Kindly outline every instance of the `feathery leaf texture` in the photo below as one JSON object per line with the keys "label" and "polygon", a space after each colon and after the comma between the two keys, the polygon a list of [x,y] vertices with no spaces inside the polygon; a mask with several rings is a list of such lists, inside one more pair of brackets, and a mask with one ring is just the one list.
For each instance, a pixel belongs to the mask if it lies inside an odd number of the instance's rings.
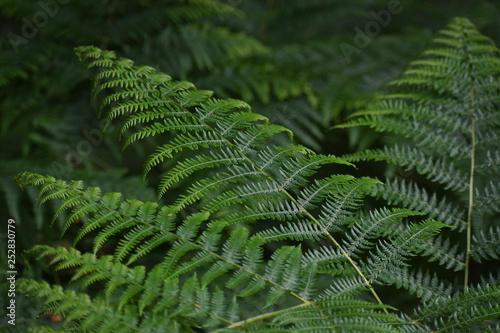
{"label": "feathery leaf texture", "polygon": [[339,127],[364,125],[395,136],[400,142],[378,149],[364,151],[343,157],[352,162],[363,160],[385,161],[424,177],[426,182],[419,181],[417,176],[406,179],[399,177],[389,177],[386,186],[376,186],[371,194],[393,205],[401,205],[407,208],[427,213],[429,218],[440,220],[456,230],[448,235],[426,243],[424,255],[446,267],[464,271],[464,281],[465,289],[470,283],[471,261],[481,262],[499,259],[500,171],[498,162],[500,142],[499,134],[500,51],[490,39],[480,34],[469,20],[455,17],[445,29],[441,30],[432,47],[424,52],[419,59],[413,61],[400,78],[390,83],[385,91],[369,106],[353,115],[353,120]]}
{"label": "feathery leaf texture", "polygon": [[[16,179],[21,187],[38,186],[41,203],[56,201],[55,216],[64,219],[63,233],[77,221],[81,222],[75,241],[92,237],[93,252],[83,252],[73,248],[37,246],[30,253],[48,258],[53,269],[73,268],[72,289],[28,279],[19,279],[19,288],[27,295],[43,299],[45,312],[62,314],[64,331],[109,332],[196,332],[201,330],[213,332],[245,331],[250,332],[414,332],[464,330],[473,329],[498,315],[498,286],[486,286],[467,289],[452,296],[449,286],[433,274],[409,269],[413,257],[436,259],[428,250],[429,244],[442,249],[446,241],[434,241],[434,236],[446,227],[463,228],[464,220],[448,201],[428,200],[422,193],[420,202],[410,209],[384,207],[367,213],[361,212],[364,196],[384,191],[379,180],[335,174],[321,176],[339,164],[350,165],[344,158],[316,153],[300,145],[275,143],[274,136],[292,136],[288,129],[272,124],[263,116],[252,113],[248,104],[236,99],[214,99],[211,92],[197,90],[190,82],[178,81],[147,66],[135,66],[131,60],[116,58],[113,52],[90,47],[78,47],[77,54],[95,72],[94,97],[107,120],[120,122],[126,146],[149,137],[156,137],[161,144],[144,162],[144,177],[155,168],[161,170],[157,202],[144,202],[115,193],[104,193],[97,187],[87,187],[80,181],[68,182],[33,173],[20,173]],[[411,314],[399,313],[379,295],[377,287],[395,285],[422,299],[423,305]],[[473,254],[485,260],[498,258],[498,239],[484,233],[478,241],[488,244]],[[485,198],[481,203],[495,214],[495,184],[477,195]],[[471,147],[455,150],[447,150],[462,158],[471,152]],[[429,218],[419,220],[426,206],[435,209]],[[461,178],[462,172],[448,178],[436,173],[436,179],[444,183],[453,177]],[[451,257],[441,264],[460,269]],[[92,285],[101,287],[102,293],[86,293]],[[444,31],[451,31],[464,22],[458,20]],[[419,195],[423,190],[411,187],[408,191]],[[452,43],[458,44],[461,39],[453,34]],[[442,164],[454,165],[451,157]],[[494,135],[477,136],[490,140]],[[99,254],[105,246],[108,254]],[[461,190],[461,184],[450,188]]]}

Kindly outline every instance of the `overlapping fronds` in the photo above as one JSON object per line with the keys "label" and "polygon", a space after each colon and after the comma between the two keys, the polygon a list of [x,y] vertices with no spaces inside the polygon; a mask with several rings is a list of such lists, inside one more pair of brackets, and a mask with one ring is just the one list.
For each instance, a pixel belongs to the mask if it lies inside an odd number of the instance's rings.
{"label": "overlapping fronds", "polygon": [[[307,312],[316,311],[319,322],[314,324],[326,331],[332,327],[384,327],[390,331],[388,323],[398,319],[392,315],[378,311],[383,305],[340,296],[331,289],[325,290],[316,282],[321,271],[329,275],[346,274],[341,271],[329,269],[324,265],[320,268],[322,257],[313,253],[304,254],[300,246],[284,246],[275,251],[269,260],[264,260],[264,238],[258,234],[251,236],[248,228],[241,226],[233,229],[228,236],[223,235],[228,219],[210,220],[210,212],[203,211],[190,215],[179,223],[180,207],[174,206],[159,207],[156,203],[122,199],[119,193],[102,194],[97,187],[84,188],[81,182],[65,182],[31,173],[23,173],[17,180],[23,184],[39,186],[43,202],[54,199],[60,200],[56,215],[63,211],[70,210],[65,222],[65,228],[78,219],[87,217],[76,238],[77,242],[84,236],[94,233],[93,253],[82,253],[72,248],[42,246],[34,247],[33,252],[51,258],[50,263],[56,269],[77,268],[72,278],[84,287],[100,282],[105,285],[103,293],[95,298],[32,281],[21,280],[22,289],[29,294],[46,299],[45,312],[62,314],[67,320],[67,329],[103,331],[117,329],[124,318],[135,312],[137,318],[128,322],[126,330],[152,329],[173,325],[175,331],[183,332],[184,321],[201,323],[206,327],[240,327],[252,322],[280,316],[280,325],[287,325],[298,309],[312,306]],[[242,317],[242,313],[235,312],[241,301],[256,294],[265,295],[264,308],[277,307],[285,298],[293,305],[249,318]],[[133,263],[159,248],[167,249],[163,261],[149,268]],[[119,236],[113,255],[97,256],[97,252],[110,238]],[[366,290],[371,286],[351,267],[350,283],[355,280],[359,288]],[[351,259],[341,247],[335,260],[346,265]],[[76,302],[82,298],[95,303],[81,311]],[[103,322],[103,316],[114,316],[115,322]],[[107,310],[96,315],[92,312],[106,305]],[[399,248],[397,244],[389,242],[381,247]],[[330,234],[320,228],[323,239]],[[293,325],[305,325],[301,319]],[[348,307],[356,307],[356,312],[349,311]],[[233,300],[226,304],[227,297]],[[309,238],[305,232],[303,238]]]}
{"label": "overlapping fronds", "polygon": [[[363,198],[378,181],[344,175],[337,175],[309,180],[323,165],[348,163],[334,156],[318,155],[303,147],[290,144],[283,146],[269,144],[270,138],[281,133],[291,135],[287,129],[269,123],[265,117],[251,113],[248,105],[242,101],[213,99],[210,92],[197,90],[189,82],[176,82],[146,66],[134,66],[130,60],[114,58],[113,53],[90,47],[78,48],[79,56],[89,62],[89,67],[97,70],[94,98],[101,97],[100,108],[109,120],[120,118],[126,146],[146,137],[157,136],[167,141],[145,161],[145,175],[154,168],[168,168],[160,182],[158,193],[172,204],[166,206],[124,198],[118,193],[102,193],[98,187],[84,187],[80,181],[66,182],[31,173],[20,174],[17,181],[24,186],[34,185],[40,188],[41,201],[58,200],[55,217],[67,211],[63,232],[76,221],[85,221],[76,237],[76,241],[88,236],[93,238],[93,253],[81,253],[72,249],[39,247],[42,256],[50,255],[57,269],[76,267],[75,279],[85,286],[99,282],[106,285],[104,294],[95,301],[108,305],[125,317],[131,309],[138,309],[138,314],[131,325],[139,329],[146,325],[167,325],[171,319],[179,331],[190,325],[236,328],[255,322],[270,328],[265,322],[289,311],[310,306],[321,317],[321,323],[313,324],[326,331],[333,326],[372,327],[388,327],[387,321],[398,320],[396,316],[389,315],[356,257],[378,243],[372,257],[374,261],[384,250],[399,249],[397,261],[404,260],[403,248],[397,244],[406,238],[391,232],[391,238],[381,244],[375,238],[388,232],[388,227],[378,229],[379,224],[392,225],[415,212],[400,210],[373,215],[365,219],[352,236],[360,246],[342,245],[333,234],[358,223],[359,218],[353,213],[360,205]],[[348,274],[347,282],[374,296],[373,302],[359,301],[350,293],[339,299],[345,308],[357,306],[359,313],[339,312],[337,301],[326,301],[336,296],[334,286],[317,284],[321,275],[337,276]],[[66,306],[68,301],[49,302],[48,311],[63,313],[68,317],[68,325],[106,331],[111,323],[101,323],[100,317]],[[283,239],[321,241],[330,243],[313,250],[297,246],[281,246],[269,258],[264,257],[265,244]],[[262,299],[265,311],[248,318],[233,310],[248,298]],[[164,255],[160,263],[152,267],[137,265],[146,256],[163,251]],[[113,255],[98,257],[99,249],[116,236]],[[29,290],[42,297],[49,292],[46,285],[26,282]],[[169,193],[182,181],[183,191],[174,196]],[[365,234],[358,231],[373,223],[373,231]],[[178,318],[186,303],[190,310]],[[281,325],[288,325],[291,319],[285,316]],[[224,301],[231,299],[231,310]],[[336,315],[346,314],[337,322]]]}
{"label": "overlapping fronds", "polygon": [[419,59],[412,62],[402,76],[388,85],[386,92],[380,95],[367,109],[357,112],[352,121],[343,126],[366,125],[383,132],[393,133],[398,136],[400,143],[376,150],[368,150],[345,157],[350,161],[369,160],[385,161],[398,166],[405,170],[425,177],[426,182],[419,181],[417,177],[406,179],[389,178],[386,186],[377,186],[372,194],[388,202],[424,212],[454,228],[455,232],[444,238],[440,238],[428,243],[426,252],[430,259],[455,270],[465,270],[464,284],[468,286],[470,279],[470,261],[498,260],[500,248],[498,243],[499,189],[498,148],[500,144],[499,130],[500,106],[500,51],[490,39],[480,34],[471,22],[462,18],[455,18],[445,29],[441,30],[432,47],[423,53]]}
{"label": "overlapping fronds", "polygon": [[413,317],[416,321],[423,323],[428,323],[432,329],[442,332],[456,332],[461,327],[473,324],[477,325],[481,332],[486,331],[494,332],[498,325],[495,321],[500,316],[500,286],[494,286],[487,285],[473,288],[466,293],[459,293],[447,298],[436,298],[428,302],[427,306],[416,310]]}
{"label": "overlapping fronds", "polygon": [[[37,186],[42,203],[56,201],[55,217],[64,218],[63,233],[78,222],[77,243],[88,236],[94,241],[91,252],[74,248],[37,246],[30,252],[49,259],[52,269],[72,269],[71,289],[26,279],[19,280],[21,291],[43,300],[45,313],[61,313],[64,331],[113,332],[117,331],[222,332],[240,331],[253,332],[415,332],[472,330],[482,326],[498,314],[498,286],[469,287],[453,296],[449,285],[431,272],[410,269],[413,260],[441,260],[431,249],[448,249],[449,258],[439,262],[446,267],[461,269],[460,249],[447,244],[447,237],[433,239],[441,230],[469,228],[470,224],[448,201],[428,200],[430,204],[418,203],[411,210],[385,207],[362,213],[363,199],[367,194],[384,192],[380,182],[370,178],[336,174],[335,167],[351,163],[336,156],[317,154],[302,146],[273,140],[276,136],[292,137],[287,128],[269,123],[266,117],[252,113],[247,103],[232,99],[214,99],[210,91],[198,90],[190,82],[178,81],[147,66],[135,66],[130,59],[116,58],[115,53],[91,47],[78,47],[77,54],[95,73],[94,98],[106,120],[121,124],[125,147],[147,138],[154,138],[161,143],[144,163],[144,176],[159,171],[158,195],[165,202],[144,202],[75,181],[68,182],[33,173],[21,173],[16,179],[22,187]],[[388,284],[403,288],[424,302],[413,314],[399,313],[377,289]],[[489,244],[473,254],[488,261],[497,257],[497,238],[482,234],[480,242]],[[494,215],[496,188],[492,185],[485,190],[483,204]],[[431,216],[422,221],[422,207],[433,207]],[[437,173],[436,178],[446,184],[447,178]],[[415,194],[425,193],[418,188],[410,188]]]}

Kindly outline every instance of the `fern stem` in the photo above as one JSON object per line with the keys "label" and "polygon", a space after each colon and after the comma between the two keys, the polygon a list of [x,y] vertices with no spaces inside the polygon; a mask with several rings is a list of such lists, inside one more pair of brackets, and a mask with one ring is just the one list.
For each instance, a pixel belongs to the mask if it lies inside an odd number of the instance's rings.
{"label": "fern stem", "polygon": [[464,279],[464,291],[468,290],[470,270],[470,264],[472,236],[472,225],[474,201],[475,178],[475,167],[476,139],[476,129],[475,131],[476,121],[474,113],[476,108],[475,89],[473,79],[471,76],[471,62],[469,59],[467,67],[471,87],[470,98],[471,128],[470,126],[471,138],[470,167],[469,192],[467,220],[467,238]]}
{"label": "fern stem", "polygon": [[308,306],[316,303],[309,301],[306,302],[293,307],[267,313],[250,318],[234,323],[226,328],[232,328],[243,327],[247,324],[263,320],[274,317],[284,312],[289,311],[292,309],[296,309]]}
{"label": "fern stem", "polygon": [[[326,228],[322,227],[315,217],[313,216],[301,205],[284,189],[283,190],[288,196],[292,200],[296,203],[311,221],[320,226],[323,234],[341,251],[342,255],[346,258],[349,263],[355,270],[358,275],[362,278],[364,283],[367,287],[375,299],[380,305],[384,305],[382,301],[374,289],[372,285],[361,270],[348,253],[337,241],[330,233]],[[383,306],[383,311],[388,314],[388,310]]]}
{"label": "fern stem", "polygon": [[[473,118],[471,126],[471,164],[470,169],[469,192],[469,200],[467,220],[467,236],[466,255],[465,262],[464,285],[464,291],[467,291],[469,283],[470,268],[470,264],[472,236],[472,225],[474,202],[474,184],[475,156],[476,142],[475,121]],[[474,98],[473,101],[473,109],[474,111]],[[474,89],[472,93],[474,93]]]}
{"label": "fern stem", "polygon": [[[372,285],[358,266],[352,259],[349,255],[331,235],[326,230],[324,231],[328,233],[329,238],[336,247],[339,248],[342,253],[342,254],[348,261],[358,274],[363,280],[364,283],[368,288],[370,292],[375,299],[380,305],[384,305],[382,301],[374,289]],[[384,308],[383,306],[383,311],[387,314],[389,313],[385,306]]]}
{"label": "fern stem", "polygon": [[[366,277],[359,267],[350,256],[346,250],[342,247],[326,228],[322,227],[315,217],[288,192],[284,187],[279,184],[277,184],[282,192],[293,202],[296,204],[307,217],[309,219],[316,225],[320,226],[322,233],[341,251],[342,255],[346,258],[349,263],[355,270],[358,275],[362,278],[364,283],[367,287],[377,302],[379,304],[383,306],[384,305],[384,304],[374,289],[370,282]],[[268,175],[265,171],[258,168],[252,160],[243,154],[247,158],[250,163],[254,164],[257,169],[270,180],[274,182],[274,179]],[[383,307],[384,312],[387,314],[389,313],[387,309]]]}

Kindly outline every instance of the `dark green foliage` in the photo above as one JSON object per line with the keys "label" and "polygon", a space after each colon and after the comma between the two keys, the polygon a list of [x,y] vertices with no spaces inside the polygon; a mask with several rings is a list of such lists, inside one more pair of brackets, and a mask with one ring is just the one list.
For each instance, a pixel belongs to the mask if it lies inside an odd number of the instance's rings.
{"label": "dark green foliage", "polygon": [[[244,324],[228,319],[222,304],[210,302],[218,289],[223,287],[236,290],[230,294],[236,307],[248,297],[265,297],[265,308],[278,308],[285,299],[299,306],[310,304],[325,291],[327,285],[316,291],[317,269],[321,269],[323,275],[338,275],[337,265],[351,265],[352,273],[362,277],[364,288],[376,295],[361,269],[346,249],[332,237],[330,230],[353,222],[350,211],[373,180],[341,176],[316,181],[320,185],[311,190],[299,190],[320,166],[330,163],[346,163],[337,157],[317,155],[305,148],[293,145],[281,147],[264,145],[268,138],[287,130],[279,126],[268,124],[264,117],[251,114],[247,104],[239,101],[211,99],[209,93],[197,90],[189,83],[171,81],[170,77],[156,73],[151,67],[135,66],[126,59],[115,59],[112,53],[92,48],[79,48],[80,57],[91,62],[89,67],[100,67],[97,75],[96,94],[109,88],[117,89],[104,97],[101,104],[110,118],[125,116],[123,124],[143,125],[128,135],[127,143],[166,131],[172,132],[169,142],[160,147],[145,163],[147,170],[175,154],[178,158],[160,182],[158,194],[163,195],[182,179],[185,190],[176,198],[171,198],[173,205],[160,208],[156,203],[124,200],[116,193],[100,194],[98,187],[83,188],[81,182],[66,183],[34,174],[22,174],[18,180],[24,184],[41,186],[42,201],[58,198],[61,202],[56,213],[71,209],[65,221],[65,227],[87,215],[90,219],[80,230],[78,239],[95,230],[94,253],[112,236],[123,234],[112,256],[97,258],[93,255],[38,246],[43,255],[52,254],[60,268],[81,266],[73,279],[81,279],[84,286],[104,279],[109,290],[102,302],[109,303],[119,290],[123,295],[117,305],[118,312],[146,297],[147,301],[138,308],[137,328],[166,325],[169,312],[174,325],[183,326],[175,314],[182,311],[178,307],[180,299],[191,299],[190,310],[184,315],[202,323],[208,318],[218,326],[224,325],[238,327]],[[285,238],[298,239],[328,239],[335,244],[340,255],[328,263],[332,268],[320,267],[316,257],[305,260],[302,247],[286,246],[275,251],[268,262],[264,261],[263,245],[274,239],[265,236],[265,229],[255,233],[250,226],[261,220],[291,222],[297,219],[314,230],[313,234],[300,228]],[[162,262],[146,271],[146,267],[129,265],[166,243],[171,243]],[[392,318],[387,314],[377,314],[368,303],[367,308],[351,319],[355,325],[370,325],[371,317]],[[166,277],[171,278],[168,305],[157,299],[166,291],[150,294],[148,284],[164,285]],[[93,329],[107,330],[100,320],[74,310],[75,324],[80,321],[88,322]],[[143,271],[140,280],[117,283],[112,270],[103,267],[112,263],[122,277],[131,277],[129,271]],[[381,245],[381,250],[389,247],[404,251],[398,240],[402,235],[394,234],[391,240]],[[38,294],[47,287],[28,284],[27,290]],[[55,312],[66,314],[67,309],[51,303]],[[179,222],[188,207],[196,211]],[[161,317],[159,322],[148,320],[149,315]],[[324,310],[334,306],[335,302],[325,302]],[[440,227],[440,223],[430,222],[436,232]],[[330,216],[333,209],[339,214],[336,218]],[[328,291],[326,299],[336,296]],[[358,301],[345,299],[346,306],[352,302]],[[144,281],[149,281],[142,287],[136,286]],[[318,312],[323,306],[315,305]],[[334,202],[325,201],[330,196]]]}
{"label": "dark green foliage", "polygon": [[[427,183],[406,179],[388,179],[386,186],[377,186],[372,194],[385,200],[390,204],[397,204],[427,213],[430,218],[440,219],[456,230],[428,243],[426,254],[446,267],[464,271],[464,289],[470,284],[472,260],[479,262],[500,259],[500,227],[498,223],[500,191],[498,148],[500,141],[500,101],[498,97],[500,90],[500,52],[489,38],[482,36],[468,20],[457,18],[445,29],[440,32],[432,47],[423,53],[421,59],[412,62],[401,78],[390,83],[387,89],[370,107],[353,115],[356,119],[346,126],[367,125],[379,131],[395,133],[401,137],[398,142],[379,150],[370,150],[347,156],[352,161],[373,159],[395,164],[407,170],[413,170],[427,179]],[[477,283],[477,275],[473,277]]]}
{"label": "dark green foliage", "polygon": [[[446,241],[433,238],[444,228],[467,229],[471,222],[466,218],[437,220],[448,215],[435,214],[426,220],[418,220],[422,213],[401,208],[380,208],[366,213],[359,210],[366,194],[381,193],[386,188],[374,179],[339,175],[320,176],[319,170],[329,165],[349,165],[346,160],[330,155],[322,155],[296,144],[276,145],[272,137],[291,134],[286,128],[269,123],[266,117],[251,112],[247,103],[232,99],[214,99],[209,91],[197,90],[190,82],[178,81],[147,66],[135,66],[131,61],[93,47],[78,47],[77,54],[95,72],[94,94],[106,119],[120,122],[126,146],[151,137],[163,141],[144,163],[145,176],[157,167],[164,170],[158,186],[158,196],[165,196],[166,205],[127,198],[116,192],[103,193],[98,187],[85,187],[81,181],[67,182],[33,173],[22,173],[16,178],[21,186],[38,186],[42,202],[57,200],[56,217],[65,211],[63,231],[80,219],[86,221],[80,226],[76,240],[89,236],[93,238],[93,251],[85,253],[72,248],[36,246],[31,253],[50,258],[56,269],[76,268],[72,279],[78,291],[27,279],[19,280],[22,292],[45,300],[45,313],[60,313],[65,320],[64,331],[151,331],[168,329],[173,332],[206,331],[290,332],[311,330],[317,332],[416,332],[469,330],[496,324],[493,320],[498,314],[499,287],[495,281],[454,291],[445,279],[427,270],[414,270],[413,259],[443,260],[428,249],[434,248],[450,254],[441,264],[462,270],[460,256],[450,251]],[[423,302],[413,311],[400,311],[390,306],[391,300],[380,295],[378,287],[389,285],[405,289]],[[470,30],[472,37],[462,42],[465,49],[483,38],[464,20],[456,20],[442,32],[448,35],[460,28]],[[489,245],[474,255],[484,260],[495,258],[495,237],[484,236]],[[431,205],[441,209],[451,206],[450,202],[438,203],[434,197],[420,196],[418,210]],[[99,250],[112,238],[117,238],[111,254],[99,255]],[[424,109],[429,101],[422,88],[415,103]],[[438,98],[437,106],[446,107],[447,98]],[[424,192],[416,186],[407,187],[417,195]],[[461,40],[454,34],[448,44],[455,45]],[[94,294],[91,287],[100,285],[101,292]],[[416,118],[414,124],[424,127],[426,123]],[[483,200],[491,213],[496,208]],[[494,65],[498,58],[484,58]],[[452,184],[449,189],[462,190],[460,186]],[[427,80],[421,80],[418,86],[425,86]],[[459,67],[456,72],[463,76],[463,69]],[[437,173],[436,179],[448,180]]]}
{"label": "dark green foliage", "polygon": [[[17,293],[18,326],[9,328],[16,332],[87,331],[263,331],[270,332],[315,331],[406,332],[498,330],[498,195],[497,120],[478,126],[478,141],[487,129],[493,132],[491,145],[476,154],[474,205],[469,206],[469,151],[460,159],[437,153],[430,159],[426,149],[402,142],[377,153],[377,157],[418,171],[432,183],[415,174],[411,183],[388,178],[383,186],[378,180],[337,173],[356,172],[347,160],[327,154],[339,154],[391,136],[387,134],[375,136],[362,126],[326,133],[326,129],[352,110],[366,107],[378,89],[391,79],[431,40],[431,32],[441,27],[446,16],[466,15],[484,34],[499,38],[496,1],[402,1],[403,11],[391,17],[391,23],[348,59],[339,45],[354,44],[355,30],[374,20],[371,12],[387,8],[387,1],[240,1],[192,0],[67,2],[34,35],[15,47],[7,34],[13,32],[23,37],[23,24],[42,8],[40,1],[10,0],[0,3],[0,61],[9,65],[0,67],[1,157],[0,208],[19,223],[17,265],[24,279],[17,282],[33,299]],[[465,95],[445,89],[459,86],[467,70],[453,62],[449,82],[424,75],[411,98],[427,112],[459,104]],[[489,41],[478,49],[485,61],[464,62],[481,74],[482,105],[498,109],[496,80],[498,52]],[[428,118],[393,120],[396,127],[405,126],[425,134],[416,141],[434,134],[447,152],[447,136],[468,125],[466,118],[427,125]],[[456,23],[472,33],[446,42],[464,49],[477,47],[485,39],[466,22]],[[71,50],[74,46],[94,44],[103,49],[79,48],[79,56],[96,67],[90,72],[97,82],[92,93],[85,73]],[[105,118],[98,122],[88,102],[91,93]],[[366,194],[376,195],[384,207],[364,206]],[[428,96],[425,86],[440,81],[444,88]],[[20,194],[12,177],[21,170],[31,171],[18,176],[25,192]],[[457,145],[458,150],[470,144],[466,130]],[[463,236],[472,225],[470,254]],[[53,315],[62,314],[63,323],[49,323]],[[35,244],[49,244],[34,247],[25,258],[19,253]],[[115,53],[151,68],[113,57]],[[143,161],[144,183],[136,176]],[[467,287],[462,283],[465,271],[471,271]],[[195,83],[174,81],[160,72]],[[126,150],[121,151],[117,138],[121,136]],[[441,58],[452,60],[455,49]],[[482,62],[489,72],[480,73]],[[158,198],[149,184],[157,187]]]}

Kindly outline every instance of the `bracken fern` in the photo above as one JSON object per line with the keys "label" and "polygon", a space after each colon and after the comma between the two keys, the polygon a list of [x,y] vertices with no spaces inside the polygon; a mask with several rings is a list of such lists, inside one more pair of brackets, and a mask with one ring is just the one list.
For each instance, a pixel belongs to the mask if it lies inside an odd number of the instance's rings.
{"label": "bracken fern", "polygon": [[[85,253],[72,248],[37,246],[30,251],[41,257],[48,257],[56,269],[76,268],[72,280],[79,285],[79,290],[21,278],[18,285],[25,294],[44,299],[45,312],[61,314],[64,319],[62,331],[129,332],[232,332],[416,332],[468,330],[479,327],[499,313],[499,289],[493,278],[456,294],[436,274],[409,271],[409,258],[426,254],[430,244],[440,247],[433,238],[442,229],[455,224],[437,221],[441,216],[420,220],[423,209],[382,208],[364,212],[360,209],[365,196],[381,186],[377,180],[325,172],[350,163],[343,158],[319,154],[296,144],[273,145],[273,137],[292,134],[286,128],[269,123],[266,117],[251,112],[248,104],[238,100],[212,98],[212,92],[197,90],[190,82],[176,81],[148,66],[135,66],[131,60],[116,58],[114,52],[81,46],[76,52],[95,72],[94,96],[106,118],[120,122],[126,146],[153,135],[163,142],[144,163],[144,176],[155,167],[163,171],[157,193],[167,203],[143,202],[114,193],[102,193],[98,187],[87,187],[80,181],[67,182],[33,173],[21,173],[16,180],[22,186],[38,186],[42,203],[56,199],[55,218],[64,215],[63,232],[77,221],[83,221],[75,241],[92,236],[93,252]],[[378,287],[390,284],[404,288],[423,300],[422,306],[412,313],[404,313],[390,306],[390,299],[381,298]],[[113,237],[118,240],[111,255],[100,255],[98,251]],[[100,286],[98,293],[92,293],[91,285]],[[485,247],[484,252],[494,257],[495,253]],[[498,238],[489,237],[490,244]]]}
{"label": "bracken fern", "polygon": [[[437,261],[448,269],[464,272],[458,287],[467,290],[474,283],[479,283],[482,275],[473,273],[473,268],[484,262],[496,266],[500,257],[500,227],[498,220],[500,209],[500,157],[498,149],[500,142],[500,79],[500,51],[490,39],[480,34],[469,20],[455,17],[434,41],[434,45],[424,52],[420,58],[412,62],[400,78],[390,83],[387,88],[369,107],[354,114],[354,120],[338,127],[365,125],[378,131],[395,134],[397,140],[381,149],[369,150],[345,156],[350,161],[368,160],[385,161],[424,177],[426,182],[399,177],[389,177],[385,185],[376,186],[371,194],[393,205],[397,205],[427,213],[429,218],[434,218],[447,224],[455,231],[428,240],[424,253],[432,261]],[[498,271],[485,269],[495,276],[493,284],[498,284]],[[413,277],[408,276],[408,280],[420,280],[421,273],[413,272]]]}

